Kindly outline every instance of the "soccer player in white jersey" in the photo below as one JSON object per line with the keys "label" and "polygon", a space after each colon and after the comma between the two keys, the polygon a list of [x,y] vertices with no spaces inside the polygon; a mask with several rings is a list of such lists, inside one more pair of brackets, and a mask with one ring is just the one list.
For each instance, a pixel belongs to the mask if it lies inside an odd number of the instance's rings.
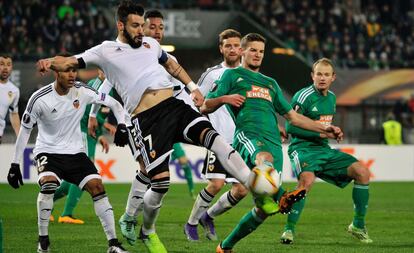
{"label": "soccer player in white jersey", "polygon": [[[149,187],[150,181],[144,168],[141,168],[132,182],[125,211],[118,221],[123,235],[131,245],[135,245],[137,238],[135,229],[137,217],[143,208],[143,198],[145,193]],[[157,10],[153,9],[151,10],[147,10],[144,15],[145,24],[144,29],[144,35],[156,39],[160,44],[164,36],[164,20],[162,13]],[[193,189],[192,172],[187,159],[180,143],[175,143],[173,147],[174,151],[171,156],[171,159],[177,159],[184,171],[185,176],[189,185],[190,193],[193,193]],[[173,85],[174,97],[182,100],[187,104],[193,107],[193,109],[197,110],[190,96],[185,88],[185,85],[164,70],[166,76]],[[168,57],[171,58],[177,62],[175,57],[167,53]],[[134,147],[134,144],[130,142],[130,147]]]}
{"label": "soccer player in white jersey", "polygon": [[187,85],[196,106],[200,106],[204,99],[198,87],[179,64],[167,56],[155,39],[143,36],[144,18],[144,9],[139,5],[129,0],[125,0],[120,3],[117,10],[117,22],[118,36],[116,41],[106,41],[74,57],[56,57],[39,60],[37,64],[39,72],[44,73],[52,69],[60,71],[69,67],[84,67],[88,65],[96,65],[103,70],[109,82],[113,84],[115,89],[121,97],[126,108],[132,117],[133,133],[138,152],[134,155],[148,174],[151,182],[151,187],[144,195],[143,224],[140,231],[140,237],[149,251],[160,253],[167,252],[155,231],[155,223],[162,205],[162,201],[169,188],[170,180],[169,168],[168,164],[173,144],[177,142],[184,142],[201,145],[215,152],[216,156],[229,173],[242,183],[246,185],[250,170],[240,156],[214,129],[208,120],[182,101],[173,97],[172,85],[164,74],[162,66],[173,76]]}
{"label": "soccer player in white jersey", "polygon": [[9,55],[2,54],[0,57],[0,145],[6,124],[5,117],[6,119],[7,112],[9,112],[9,118],[12,126],[17,137],[20,127],[20,120],[18,112],[18,104],[20,93],[18,88],[9,80],[13,67],[12,59]]}
{"label": "soccer player in white jersey", "polygon": [[75,81],[77,73],[77,69],[71,67],[66,70],[55,72],[56,81],[35,92],[29,100],[22,119],[22,126],[17,138],[13,160],[7,178],[10,185],[14,188],[19,188],[23,183],[19,165],[24,149],[27,144],[32,129],[37,123],[38,129],[38,134],[34,150],[36,165],[38,173],[40,189],[37,200],[39,241],[37,252],[50,252],[50,243],[48,233],[49,218],[53,207],[53,197],[56,190],[62,180],[75,184],[81,189],[88,191],[93,199],[95,212],[101,222],[109,244],[108,253],[114,253],[127,252],[118,241],[116,235],[113,210],[104,189],[101,178],[96,168],[86,154],[80,126],[80,122],[84,113],[86,106],[91,103],[103,104],[111,108],[119,122],[114,139],[116,145],[123,146],[129,142],[125,124],[125,113],[120,103],[103,93],[99,93],[88,86]]}
{"label": "soccer player in white jersey", "polygon": [[[197,226],[200,222],[204,229],[206,237],[210,240],[217,240],[217,236],[215,230],[213,220],[214,218],[230,209],[238,203],[248,192],[246,188],[230,175],[216,158],[214,153],[209,151],[204,162],[203,173],[204,177],[208,180],[208,185],[201,191],[197,197],[187,223],[185,224],[184,231],[189,241],[198,241],[199,238],[197,230]],[[227,29],[219,34],[219,48],[220,52],[223,56],[223,62],[215,66],[208,68],[201,76],[198,82],[201,91],[204,96],[210,91],[214,90],[216,86],[215,81],[219,80],[224,71],[230,68],[234,68],[240,66],[241,50],[241,35],[238,31],[231,29]],[[230,144],[233,142],[233,138],[235,127],[233,120],[225,106],[222,106],[216,111],[208,115],[213,126],[217,131],[221,135],[225,138],[226,142]],[[209,209],[209,206],[214,197],[218,194],[226,182],[232,184],[232,188],[221,196],[219,200]]]}

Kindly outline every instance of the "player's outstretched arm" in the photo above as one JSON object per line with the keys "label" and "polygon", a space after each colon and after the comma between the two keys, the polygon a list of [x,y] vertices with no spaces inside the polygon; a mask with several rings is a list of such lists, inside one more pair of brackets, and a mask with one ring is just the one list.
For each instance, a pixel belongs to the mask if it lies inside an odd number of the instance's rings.
{"label": "player's outstretched arm", "polygon": [[343,134],[340,128],[335,126],[326,126],[317,122],[315,122],[307,117],[301,114],[300,114],[293,110],[290,110],[289,112],[284,115],[283,115],[289,122],[291,124],[297,127],[299,127],[307,130],[314,131],[320,133],[322,138],[329,138],[335,136],[334,140],[335,139],[341,139],[343,138]]}
{"label": "player's outstretched arm", "polygon": [[235,107],[241,107],[244,102],[246,98],[244,96],[237,94],[233,94],[229,95],[225,95],[215,98],[210,98],[205,100],[203,104],[200,108],[200,113],[205,114],[211,113],[215,111],[220,107],[225,104],[228,104]]}
{"label": "player's outstretched arm", "polygon": [[12,187],[16,189],[23,185],[22,175],[20,169],[20,160],[23,155],[24,150],[28,142],[32,128],[29,129],[25,127],[21,127],[18,135],[17,138],[15,146],[15,150],[13,160],[10,167],[7,178],[8,182]]}
{"label": "player's outstretched arm", "polygon": [[167,71],[167,72],[175,78],[182,82],[184,84],[186,84],[186,86],[189,90],[191,92],[191,96],[195,105],[195,106],[199,107],[203,104],[204,98],[199,89],[197,85],[193,82],[188,74],[181,65],[169,57],[166,62],[162,64]]}
{"label": "player's outstretched arm", "polygon": [[20,130],[20,118],[18,113],[10,113],[9,115],[10,121],[14,131],[15,131],[16,136],[17,136]]}
{"label": "player's outstretched arm", "polygon": [[41,59],[37,62],[37,70],[43,75],[50,71],[48,70],[64,71],[71,67],[76,68],[78,67],[78,59],[73,56],[69,57],[57,56],[56,56],[51,58]]}

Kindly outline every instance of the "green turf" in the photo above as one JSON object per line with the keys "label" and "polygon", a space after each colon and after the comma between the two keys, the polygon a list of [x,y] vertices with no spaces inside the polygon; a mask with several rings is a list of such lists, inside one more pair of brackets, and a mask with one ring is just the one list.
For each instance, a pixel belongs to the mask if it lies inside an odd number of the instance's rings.
{"label": "green turf", "polygon": [[[235,251],[241,253],[278,252],[332,252],[414,252],[414,182],[408,182],[404,183],[372,183],[370,187],[371,193],[367,221],[370,235],[374,242],[370,245],[364,245],[355,240],[346,233],[346,228],[352,220],[352,204],[351,195],[352,187],[347,187],[345,191],[324,183],[316,184],[308,198],[302,217],[297,228],[297,237],[294,245],[281,245],[278,240],[283,228],[285,217],[278,215],[269,218],[259,229],[243,240],[236,246]],[[26,185],[17,191],[4,184],[0,184],[0,216],[3,220],[4,234],[4,253],[35,252],[37,236],[36,201],[38,189],[37,185]],[[202,228],[198,229],[202,239],[202,243],[188,243],[182,231],[194,201],[189,196],[186,185],[172,185],[163,205],[157,227],[158,234],[170,252],[192,252],[202,253],[215,252],[216,242],[207,241],[202,235]],[[93,211],[92,201],[86,192],[82,197],[80,204],[75,211],[76,216],[84,219],[86,223],[82,225],[68,225],[55,222],[50,225],[51,248],[53,252],[63,253],[68,252],[106,252],[106,240],[99,222]],[[247,197],[240,205],[215,220],[219,237],[223,238],[246,212],[251,208],[251,197]],[[106,190],[114,209],[116,220],[123,213],[130,185],[120,184],[106,185]],[[143,243],[139,242],[133,247],[123,243],[130,252],[146,252]],[[55,217],[63,210],[63,201],[59,201],[55,207]],[[204,186],[199,184],[196,189],[200,189]]]}

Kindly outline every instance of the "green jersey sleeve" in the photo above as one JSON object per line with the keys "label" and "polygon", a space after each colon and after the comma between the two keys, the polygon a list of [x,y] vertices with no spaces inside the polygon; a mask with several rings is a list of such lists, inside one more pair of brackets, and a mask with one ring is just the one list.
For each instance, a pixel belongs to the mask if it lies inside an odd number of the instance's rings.
{"label": "green jersey sleeve", "polygon": [[[293,125],[288,122],[287,121],[285,126],[287,133],[298,137],[304,139],[311,139],[320,138],[320,134],[317,132],[312,131],[297,127]],[[304,113],[306,106],[302,104],[298,101],[299,94],[302,94],[298,91],[292,99],[292,103],[291,103],[293,108],[297,113],[304,114]]]}
{"label": "green jersey sleeve", "polygon": [[277,84],[278,83],[274,82],[276,89],[276,95],[274,100],[273,103],[276,110],[280,115],[283,115],[289,112],[292,108],[283,95],[283,93],[281,89]]}
{"label": "green jersey sleeve", "polygon": [[216,98],[229,94],[230,91],[233,83],[233,76],[232,72],[234,72],[230,69],[225,71],[224,72],[219,80],[216,80],[215,83],[217,84],[213,90],[207,94],[206,98],[208,99],[212,98]]}

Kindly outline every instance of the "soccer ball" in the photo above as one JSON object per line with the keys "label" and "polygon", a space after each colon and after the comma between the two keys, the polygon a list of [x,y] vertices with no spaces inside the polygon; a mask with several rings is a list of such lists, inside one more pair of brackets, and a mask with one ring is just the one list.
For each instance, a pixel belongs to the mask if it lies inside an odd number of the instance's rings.
{"label": "soccer ball", "polygon": [[256,194],[261,195],[265,194],[268,195],[272,195],[277,193],[282,182],[281,173],[278,173],[274,168],[269,166],[265,164],[261,164],[253,168],[248,178],[248,184],[251,191]]}

